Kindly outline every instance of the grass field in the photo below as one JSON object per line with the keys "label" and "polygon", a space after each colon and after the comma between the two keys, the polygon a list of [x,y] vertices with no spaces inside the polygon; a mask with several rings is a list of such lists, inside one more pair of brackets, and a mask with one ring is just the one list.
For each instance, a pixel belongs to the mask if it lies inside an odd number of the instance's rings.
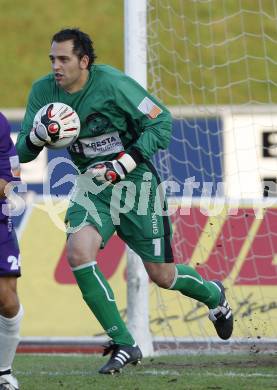
{"label": "grass field", "polygon": [[[276,46],[276,38],[277,34],[276,21],[277,0],[224,0],[203,1],[187,0],[149,0],[148,26],[149,44],[149,89],[156,94],[167,104],[242,104],[248,102],[277,103],[276,72],[277,53]],[[124,0],[70,0],[58,2],[54,0],[48,0],[46,8],[44,0],[28,0],[27,4],[21,0],[0,0],[1,9],[0,20],[3,36],[0,42],[0,51],[5,54],[0,64],[0,107],[24,107],[32,82],[50,71],[50,64],[48,56],[51,36],[62,27],[77,26],[90,34],[94,39],[98,63],[108,63],[121,69],[124,69]]]}
{"label": "grass field", "polygon": [[259,389],[272,389],[277,388],[277,354],[215,355],[185,355],[156,357],[144,359],[142,364],[136,367],[127,366],[121,375],[107,376],[98,374],[99,367],[106,362],[106,358],[96,356],[82,355],[17,355],[14,366],[14,371],[20,382],[22,390],[53,390],[57,389],[78,390],[96,389],[103,390],[115,389],[132,390],[172,389],[176,390],[195,389],[247,389],[252,390]]}

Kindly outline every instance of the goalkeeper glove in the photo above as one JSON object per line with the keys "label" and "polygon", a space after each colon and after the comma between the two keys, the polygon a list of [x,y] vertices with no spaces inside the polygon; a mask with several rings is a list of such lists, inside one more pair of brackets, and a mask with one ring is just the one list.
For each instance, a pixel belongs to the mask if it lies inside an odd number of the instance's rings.
{"label": "goalkeeper glove", "polygon": [[29,138],[32,144],[38,147],[42,147],[47,143],[58,140],[60,137],[60,125],[57,121],[51,120],[47,114],[47,113],[41,117],[40,121],[34,121],[34,126],[29,135]]}
{"label": "goalkeeper glove", "polygon": [[37,127],[32,129],[29,135],[29,138],[32,144],[38,147],[43,147],[47,142],[51,141],[51,139],[48,135],[48,133],[45,126],[41,123],[37,125]]}
{"label": "goalkeeper glove", "polygon": [[94,178],[100,183],[104,183],[109,182],[115,184],[120,181],[125,179],[127,173],[131,172],[137,165],[134,159],[128,154],[123,152],[119,154],[118,158],[116,160],[100,162],[95,164],[88,168],[87,172],[91,173]]}

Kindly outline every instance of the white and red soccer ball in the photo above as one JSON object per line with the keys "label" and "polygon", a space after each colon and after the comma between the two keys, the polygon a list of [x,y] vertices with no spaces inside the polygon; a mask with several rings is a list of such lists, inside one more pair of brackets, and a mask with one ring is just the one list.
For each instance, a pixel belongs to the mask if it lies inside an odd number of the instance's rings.
{"label": "white and red soccer ball", "polygon": [[74,109],[68,105],[64,103],[56,102],[46,104],[40,109],[35,116],[33,123],[33,127],[36,128],[41,121],[45,114],[49,120],[49,124],[47,126],[47,131],[50,136],[55,136],[56,133],[58,138],[53,140],[46,143],[46,146],[50,148],[57,149],[69,147],[77,138],[80,132],[80,120],[78,115]]}

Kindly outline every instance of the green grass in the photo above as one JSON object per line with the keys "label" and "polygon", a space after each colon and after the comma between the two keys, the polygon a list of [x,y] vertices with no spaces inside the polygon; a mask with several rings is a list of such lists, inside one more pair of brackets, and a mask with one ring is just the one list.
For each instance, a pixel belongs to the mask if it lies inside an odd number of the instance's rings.
{"label": "green grass", "polygon": [[22,390],[53,390],[57,389],[78,390],[96,389],[107,390],[111,389],[134,390],[167,390],[171,388],[176,390],[195,389],[248,389],[254,390],[277,388],[276,379],[277,355],[272,354],[264,355],[253,354],[249,355],[220,355],[215,356],[206,355],[168,356],[143,359],[143,364],[137,367],[127,366],[121,375],[108,376],[98,374],[99,367],[106,362],[106,358],[82,355],[17,355],[14,366],[14,371],[20,382]]}
{"label": "green grass", "polygon": [[50,73],[50,62],[48,57],[51,38],[55,32],[65,27],[78,27],[90,34],[95,43],[96,51],[100,63],[108,62],[115,67],[123,68],[123,0],[110,0],[106,1],[96,0],[70,0],[64,1],[46,0],[29,0],[25,1],[19,0],[0,0],[0,21],[2,36],[0,43],[0,50],[2,54],[0,64],[0,83],[1,87],[0,102],[0,107],[25,107],[29,90],[33,81],[45,74]]}
{"label": "green grass", "polygon": [[[220,0],[206,1],[184,0],[149,0],[148,20],[149,24],[149,88],[167,104],[240,104],[250,102],[277,103],[276,73],[277,53],[277,0]],[[90,34],[94,41],[99,63],[108,63],[121,69],[124,67],[124,37],[123,0],[70,0],[58,2],[54,0],[41,0],[0,0],[1,11],[0,16],[1,33],[0,50],[2,54],[0,64],[0,107],[25,107],[28,92],[34,80],[50,71],[48,55],[51,36],[62,27],[77,26]]]}

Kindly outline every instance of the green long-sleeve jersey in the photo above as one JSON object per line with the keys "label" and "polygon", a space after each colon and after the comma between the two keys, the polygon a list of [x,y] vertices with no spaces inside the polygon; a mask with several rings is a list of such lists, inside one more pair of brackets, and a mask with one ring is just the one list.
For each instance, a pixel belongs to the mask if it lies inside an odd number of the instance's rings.
{"label": "green long-sleeve jersey", "polygon": [[26,138],[30,132],[35,115],[39,109],[48,103],[55,102],[62,102],[71,106],[79,115],[81,126],[79,137],[68,150],[74,163],[82,171],[95,162],[113,159],[119,152],[125,151],[131,154],[136,161],[147,160],[159,149],[164,149],[168,146],[171,134],[172,123],[171,116],[168,110],[134,80],[115,68],[105,65],[93,65],[89,73],[88,81],[82,89],[74,93],[68,93],[56,84],[53,74],[49,74],[34,83],[31,90],[21,130],[17,139],[16,148],[21,162],[27,162],[33,160],[40,151],[29,147]]}

